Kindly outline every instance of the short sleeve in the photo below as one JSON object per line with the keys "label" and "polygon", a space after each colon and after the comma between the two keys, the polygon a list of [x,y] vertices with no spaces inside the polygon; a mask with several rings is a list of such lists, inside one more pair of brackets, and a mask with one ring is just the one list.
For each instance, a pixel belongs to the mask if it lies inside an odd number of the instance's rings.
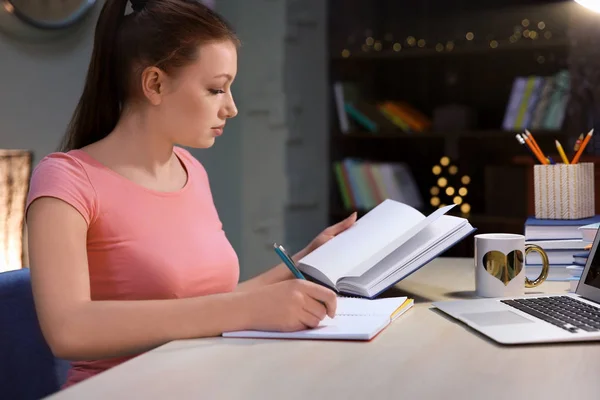
{"label": "short sleeve", "polygon": [[52,153],[41,160],[39,164],[34,168],[30,181],[30,185],[26,203],[26,211],[36,199],[43,197],[52,197],[57,198],[67,203],[76,209],[84,218],[88,226],[95,218],[97,207],[97,199],[95,191],[83,166],[77,159],[66,153]]}

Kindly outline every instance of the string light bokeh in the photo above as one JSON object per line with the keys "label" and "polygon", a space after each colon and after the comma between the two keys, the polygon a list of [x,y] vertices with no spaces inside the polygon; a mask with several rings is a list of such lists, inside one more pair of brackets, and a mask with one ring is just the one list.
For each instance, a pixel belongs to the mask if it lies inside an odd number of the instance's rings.
{"label": "string light bokeh", "polygon": [[430,205],[437,208],[441,208],[453,203],[457,205],[463,214],[469,214],[471,210],[471,206],[468,202],[468,195],[469,191],[468,187],[471,182],[470,176],[465,174],[461,175],[457,166],[453,164],[448,156],[443,156],[437,164],[432,167],[432,172],[436,180],[436,184],[430,188]]}
{"label": "string light bokeh", "polygon": [[[472,45],[487,46],[492,49],[499,49],[523,44],[528,41],[551,41],[555,36],[544,20],[534,21],[529,18],[522,18],[506,29],[504,36],[475,32],[467,29],[463,35],[445,40],[428,40],[427,38],[410,35],[396,39],[392,33],[385,33],[382,38],[375,38],[371,30],[365,30],[362,40],[357,40],[357,35],[351,35],[347,40],[347,46],[340,51],[343,58],[348,58],[355,54],[374,52],[380,52],[397,53],[409,51],[434,51],[438,53],[450,52]],[[542,64],[548,60],[543,56],[535,55],[536,62]]]}

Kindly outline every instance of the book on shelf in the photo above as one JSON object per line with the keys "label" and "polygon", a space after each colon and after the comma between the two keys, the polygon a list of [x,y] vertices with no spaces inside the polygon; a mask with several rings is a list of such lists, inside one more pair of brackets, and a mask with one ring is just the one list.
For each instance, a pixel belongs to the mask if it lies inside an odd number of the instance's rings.
{"label": "book on shelf", "polygon": [[380,101],[366,101],[361,95],[357,85],[352,82],[335,81],[333,85],[333,93],[336,111],[337,111],[339,128],[342,133],[346,134],[355,130],[359,130],[376,134],[380,132],[391,132],[395,131],[407,133],[423,132],[429,130],[432,125],[431,118],[407,102],[384,99]]}
{"label": "book on shelf", "polygon": [[510,131],[528,129],[558,130],[562,127],[569,98],[570,75],[568,70],[562,70],[551,76],[519,76],[514,79],[512,89],[508,101],[503,122],[503,129]]}
{"label": "book on shelf", "polygon": [[352,158],[346,158],[341,161],[334,162],[333,167],[344,209],[349,210],[369,210],[388,198],[408,205],[417,209],[422,209],[424,203],[413,175],[410,169],[405,163],[375,162]]}
{"label": "book on shelf", "polygon": [[427,216],[410,206],[390,199],[386,199],[359,219],[350,227],[298,261],[298,269],[311,279],[346,295],[373,298],[391,286],[405,278],[460,241],[475,230],[466,218],[446,215],[455,205],[450,205],[439,209]]}

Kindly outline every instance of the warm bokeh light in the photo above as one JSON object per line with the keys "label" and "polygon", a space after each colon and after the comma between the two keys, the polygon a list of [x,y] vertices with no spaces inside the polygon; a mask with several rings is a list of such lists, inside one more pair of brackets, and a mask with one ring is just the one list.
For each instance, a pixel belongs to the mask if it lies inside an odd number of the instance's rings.
{"label": "warm bokeh light", "polygon": [[445,207],[447,203],[461,206],[461,210],[469,210],[463,213],[470,213],[470,205],[465,202],[469,201],[466,197],[468,191],[466,187],[472,180],[468,175],[459,175],[459,169],[457,165],[452,163],[450,157],[446,156],[442,156],[437,164],[432,166],[432,172],[437,180],[437,186],[432,186],[429,191],[431,195],[430,200],[431,206],[439,208]]}
{"label": "warm bokeh light", "polygon": [[462,213],[467,214],[470,212],[471,208],[469,204],[467,203],[463,203],[460,208]]}
{"label": "warm bokeh light", "polygon": [[0,266],[0,272],[21,269],[27,265],[27,248],[24,242],[24,223],[25,201],[28,192],[31,169],[32,153],[26,150],[0,150],[0,255],[1,259]]}

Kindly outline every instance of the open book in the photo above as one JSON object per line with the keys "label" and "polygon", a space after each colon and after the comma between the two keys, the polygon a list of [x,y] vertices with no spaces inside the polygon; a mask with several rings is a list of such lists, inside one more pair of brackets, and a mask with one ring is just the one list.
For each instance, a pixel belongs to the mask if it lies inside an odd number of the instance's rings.
{"label": "open book", "polygon": [[357,298],[338,297],[338,301],[335,318],[326,316],[316,328],[290,332],[283,332],[261,331],[254,330],[227,332],[223,333],[222,337],[250,338],[291,339],[322,339],[345,340],[370,340],[401,315],[413,306],[413,300],[406,297],[396,297],[370,300]]}
{"label": "open book", "polygon": [[393,200],[387,199],[374,208],[347,229],[298,261],[298,269],[309,278],[331,288],[339,293],[362,297],[372,298],[423,266],[438,255],[451,247],[475,230],[466,219],[445,214],[455,205],[450,205],[437,210],[427,217],[417,210],[405,204]]}

